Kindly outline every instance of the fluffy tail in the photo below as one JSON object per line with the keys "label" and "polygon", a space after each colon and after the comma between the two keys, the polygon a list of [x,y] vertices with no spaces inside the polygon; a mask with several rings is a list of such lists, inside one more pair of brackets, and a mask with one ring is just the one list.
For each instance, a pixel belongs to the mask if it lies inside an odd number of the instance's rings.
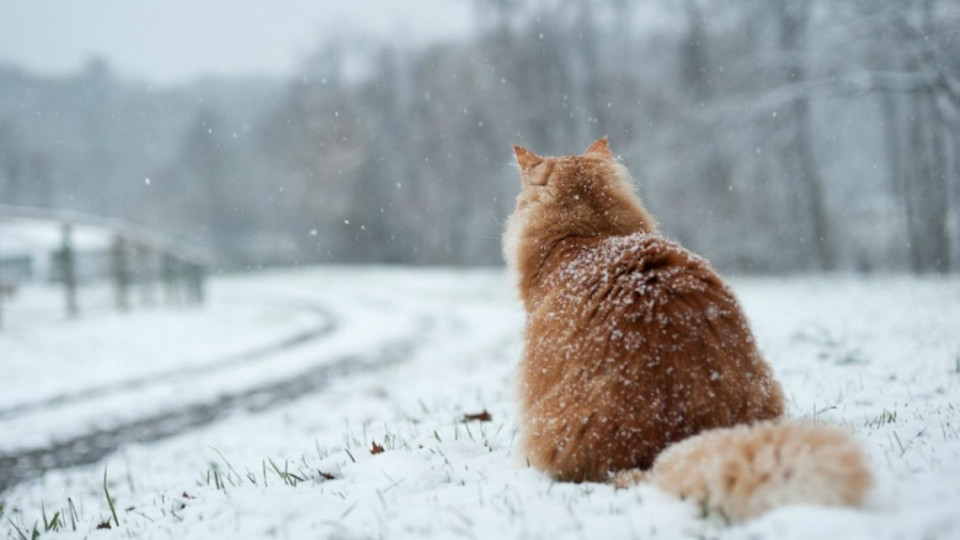
{"label": "fluffy tail", "polygon": [[682,498],[696,501],[709,511],[719,513],[734,521],[749,519],[775,507],[790,504],[810,504],[836,506],[859,506],[873,481],[866,458],[851,434],[837,427],[792,422],[788,423],[760,423],[752,425],[710,430],[672,445],[659,454],[650,472],[622,471],[612,479],[615,484],[622,487],[646,481]]}

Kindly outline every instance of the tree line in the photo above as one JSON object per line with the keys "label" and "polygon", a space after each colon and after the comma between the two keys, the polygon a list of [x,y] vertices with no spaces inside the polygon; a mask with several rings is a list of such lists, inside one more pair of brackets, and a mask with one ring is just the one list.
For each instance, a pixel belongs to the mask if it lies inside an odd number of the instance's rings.
{"label": "tree line", "polygon": [[[78,143],[63,151],[49,145],[23,116],[6,115],[0,97],[0,198],[90,207],[204,239],[231,265],[343,262],[466,265],[500,264],[499,235],[519,186],[509,144],[516,141],[544,154],[575,153],[604,133],[638,180],[641,194],[665,232],[729,270],[746,272],[873,271],[945,272],[960,268],[960,6],[950,0],[700,0],[632,2],[622,0],[497,1],[476,2],[476,29],[458,40],[411,47],[346,38],[322,44],[289,82],[232,83],[147,92],[123,81],[89,75],[81,97],[70,98],[89,117],[70,128]],[[29,145],[15,136],[18,129],[34,134]]]}

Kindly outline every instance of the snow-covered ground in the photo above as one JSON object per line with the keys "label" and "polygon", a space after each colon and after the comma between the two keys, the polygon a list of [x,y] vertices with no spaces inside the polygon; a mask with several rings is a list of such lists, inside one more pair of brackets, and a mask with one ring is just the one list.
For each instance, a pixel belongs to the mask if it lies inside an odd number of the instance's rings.
{"label": "snow-covered ground", "polygon": [[[846,425],[857,433],[871,457],[878,481],[866,509],[782,508],[750,522],[733,526],[646,486],[619,491],[603,484],[556,484],[525,465],[516,452],[517,428],[511,388],[524,320],[507,277],[500,271],[477,271],[332,268],[215,279],[209,304],[198,311],[170,308],[137,311],[126,317],[103,314],[71,322],[34,317],[15,323],[16,305],[7,307],[8,327],[0,336],[0,472],[25,480],[0,495],[1,531],[11,539],[50,527],[49,536],[149,538],[395,538],[399,537],[478,538],[960,538],[960,282],[956,279],[822,277],[733,281],[763,349],[785,387],[792,415]],[[57,461],[37,448],[53,446],[80,455],[88,445],[117,450],[94,462],[38,475],[36,469]],[[462,422],[464,415],[485,412],[491,421]],[[156,428],[160,422],[182,422],[173,431]],[[104,475],[117,518],[105,496]]]}

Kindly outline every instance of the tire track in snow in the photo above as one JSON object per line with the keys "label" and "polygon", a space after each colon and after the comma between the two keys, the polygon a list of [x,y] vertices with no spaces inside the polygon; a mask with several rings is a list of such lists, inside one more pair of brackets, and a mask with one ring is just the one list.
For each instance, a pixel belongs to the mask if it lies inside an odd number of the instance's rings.
{"label": "tire track in snow", "polygon": [[0,421],[43,409],[57,407],[121,392],[128,392],[132,390],[141,390],[146,387],[209,374],[260,360],[318,339],[335,331],[338,325],[334,317],[328,310],[315,306],[308,306],[305,310],[317,313],[323,320],[315,327],[284,338],[275,342],[242,353],[231,355],[221,359],[191,367],[183,367],[130,379],[120,381],[50,398],[16,405],[0,410]]}
{"label": "tire track in snow", "polygon": [[0,455],[0,495],[19,483],[40,477],[48,470],[58,469],[95,463],[127,444],[153,442],[209,425],[236,411],[259,412],[281,405],[322,389],[337,379],[360,373],[369,372],[395,365],[412,357],[418,345],[433,324],[433,319],[424,317],[420,321],[414,334],[401,340],[386,343],[371,353],[346,355],[282,380],[222,396],[211,402],[200,403],[145,417],[116,426],[56,442],[48,446]]}

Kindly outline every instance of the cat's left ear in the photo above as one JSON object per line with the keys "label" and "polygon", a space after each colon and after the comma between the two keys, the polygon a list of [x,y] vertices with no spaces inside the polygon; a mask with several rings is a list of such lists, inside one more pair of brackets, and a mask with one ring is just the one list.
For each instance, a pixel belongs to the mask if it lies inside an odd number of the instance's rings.
{"label": "cat's left ear", "polygon": [[519,145],[514,144],[513,147],[517,163],[520,167],[521,171],[525,172],[543,161],[542,158],[529,150]]}
{"label": "cat's left ear", "polygon": [[585,153],[595,153],[610,157],[612,157],[612,153],[608,143],[608,139],[606,135],[603,136],[592,143]]}

